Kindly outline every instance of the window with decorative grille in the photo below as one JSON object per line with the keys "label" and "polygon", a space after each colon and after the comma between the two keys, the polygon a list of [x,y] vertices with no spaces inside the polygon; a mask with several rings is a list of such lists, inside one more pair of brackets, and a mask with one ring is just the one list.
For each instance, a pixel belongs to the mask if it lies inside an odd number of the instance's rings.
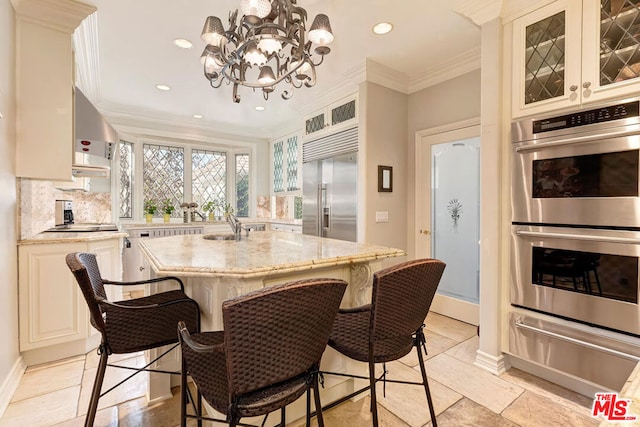
{"label": "window with decorative grille", "polygon": [[236,213],[238,217],[245,217],[249,216],[249,182],[250,174],[249,176],[250,169],[249,154],[235,154],[236,174],[235,180],[236,186],[236,204],[237,208]]}
{"label": "window with decorative grille", "polygon": [[[167,199],[175,208],[170,216],[177,218],[182,217],[182,210],[178,207],[184,202],[195,202],[200,207],[210,201],[221,207],[216,213],[222,216],[222,209],[228,201],[238,216],[249,216],[251,211],[250,200],[250,154],[243,152],[232,154],[219,150],[211,150],[200,148],[193,148],[187,145],[183,147],[149,143],[138,145],[134,143],[122,141],[119,146],[120,154],[119,173],[120,219],[132,219],[141,214],[144,201],[153,199],[157,207],[156,217],[162,216],[162,207]],[[142,180],[135,183],[136,167],[142,167]],[[141,206],[135,208],[134,199],[135,194],[141,194],[143,200],[135,202]],[[134,161],[136,152],[142,157],[142,161]],[[229,172],[228,167],[236,167]],[[191,178],[190,183],[184,181]],[[142,189],[135,190],[140,185]]]}
{"label": "window with decorative grille", "polygon": [[300,151],[298,142],[299,138],[298,135],[292,135],[272,142],[272,167],[273,185],[272,190],[274,194],[289,192],[295,192],[301,189],[299,180],[300,158]]}
{"label": "window with decorative grille", "polygon": [[133,144],[125,141],[120,141],[119,148],[119,169],[120,173],[119,180],[119,200],[120,204],[119,209],[119,217],[125,219],[132,219],[133,217]]}
{"label": "window with decorative grille", "polygon": [[192,152],[192,201],[196,203],[200,206],[210,201],[224,205],[227,201],[227,154],[224,152],[195,149]]}
{"label": "window with decorative grille", "polygon": [[[164,201],[169,200],[174,207],[179,206],[184,199],[184,149],[180,147],[175,147],[159,145],[143,144],[143,194],[144,200],[154,200],[160,210]],[[173,217],[179,217],[180,213],[179,209],[175,209],[172,214]]]}

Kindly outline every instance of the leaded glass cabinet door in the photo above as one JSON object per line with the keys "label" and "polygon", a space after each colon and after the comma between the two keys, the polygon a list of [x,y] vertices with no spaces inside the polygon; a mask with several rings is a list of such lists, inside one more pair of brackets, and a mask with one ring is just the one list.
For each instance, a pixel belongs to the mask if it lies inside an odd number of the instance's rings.
{"label": "leaded glass cabinet door", "polygon": [[581,67],[581,2],[574,0],[567,0],[554,3],[513,21],[513,65],[513,97],[514,116],[521,116],[580,103],[579,95]]}
{"label": "leaded glass cabinet door", "polygon": [[606,98],[631,95],[635,95],[640,88],[640,1],[624,0],[601,0],[584,3],[584,29],[583,52],[584,61],[583,70],[584,101],[594,101]]}

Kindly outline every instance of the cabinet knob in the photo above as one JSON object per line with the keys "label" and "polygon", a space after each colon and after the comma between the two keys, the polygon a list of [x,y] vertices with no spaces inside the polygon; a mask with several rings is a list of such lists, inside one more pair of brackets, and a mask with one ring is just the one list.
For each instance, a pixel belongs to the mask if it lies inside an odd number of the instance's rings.
{"label": "cabinet knob", "polygon": [[430,230],[424,229],[425,230],[421,229],[419,231],[420,234],[429,235],[431,234]]}
{"label": "cabinet knob", "polygon": [[582,86],[583,86],[584,89],[588,89],[591,85],[591,82],[584,82]]}
{"label": "cabinet knob", "polygon": [[145,269],[145,267],[141,267],[143,266],[139,267],[139,271],[144,271]]}
{"label": "cabinet knob", "polygon": [[576,85],[571,85],[573,86],[569,86],[571,87],[569,88],[571,92],[576,92],[578,88],[578,86]]}

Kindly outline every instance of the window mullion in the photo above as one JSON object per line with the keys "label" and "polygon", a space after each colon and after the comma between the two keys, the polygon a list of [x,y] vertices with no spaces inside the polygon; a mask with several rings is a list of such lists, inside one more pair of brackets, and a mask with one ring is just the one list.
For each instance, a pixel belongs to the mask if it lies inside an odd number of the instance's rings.
{"label": "window mullion", "polygon": [[[193,164],[192,147],[188,146],[185,149],[185,156],[184,179],[184,193],[183,202],[190,202],[194,201],[193,188],[193,176],[192,172],[193,168]],[[201,207],[199,206],[199,211]]]}

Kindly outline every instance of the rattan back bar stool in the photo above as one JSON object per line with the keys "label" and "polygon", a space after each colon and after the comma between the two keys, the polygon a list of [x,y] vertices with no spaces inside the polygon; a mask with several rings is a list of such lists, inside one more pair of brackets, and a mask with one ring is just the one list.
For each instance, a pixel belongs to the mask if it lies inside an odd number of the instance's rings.
{"label": "rattan back bar stool", "polygon": [[[343,280],[329,279],[310,279],[271,286],[224,301],[222,307],[224,330],[191,334],[182,322],[177,325],[181,341],[183,369],[181,426],[185,427],[188,417],[226,423],[230,426],[238,426],[241,418],[267,415],[277,410],[281,410],[281,426],[285,425],[285,407],[307,393],[307,425],[310,421],[310,392],[313,388],[318,424],[324,426],[318,388],[318,371],[321,357],[326,347],[330,332],[347,284]],[[187,375],[190,375],[198,390],[198,401],[194,406],[195,415],[186,413],[188,400]],[[199,409],[201,396],[215,409],[225,415],[225,419],[206,418]]]}
{"label": "rattan back bar stool", "polygon": [[[101,393],[104,376],[107,366],[131,369],[133,368],[108,364],[108,357],[112,354],[126,354],[179,343],[175,330],[177,322],[182,320],[189,331],[196,333],[200,331],[200,312],[197,302],[185,295],[183,282],[177,277],[167,277],[134,282],[116,282],[102,278],[99,269],[95,254],[89,253],[71,253],[66,256],[66,262],[82,291],[91,315],[91,323],[101,334],[101,343],[98,348],[100,358],[87,414],[84,425],[92,427],[100,398],[141,371],[169,373],[148,368],[172,349],[166,351],[142,368],[134,369],[134,373],[106,391]],[[154,294],[150,296],[115,302],[108,301],[104,285],[136,285],[172,281],[179,285],[179,289]]]}
{"label": "rattan back bar stool", "polygon": [[[433,427],[437,426],[436,417],[430,392],[421,349],[425,348],[424,323],[445,267],[444,262],[434,259],[420,259],[402,263],[374,273],[372,299],[371,304],[339,311],[330,336],[329,345],[341,353],[355,360],[368,363],[369,371],[369,385],[347,397],[351,397],[367,390],[371,390],[371,408],[374,427],[379,425],[377,413],[375,364],[393,361],[405,356],[415,347],[422,376],[422,383],[386,379],[386,365],[382,377],[384,381],[406,384],[422,385],[425,390]],[[358,378],[367,378],[354,375],[347,375]]]}

